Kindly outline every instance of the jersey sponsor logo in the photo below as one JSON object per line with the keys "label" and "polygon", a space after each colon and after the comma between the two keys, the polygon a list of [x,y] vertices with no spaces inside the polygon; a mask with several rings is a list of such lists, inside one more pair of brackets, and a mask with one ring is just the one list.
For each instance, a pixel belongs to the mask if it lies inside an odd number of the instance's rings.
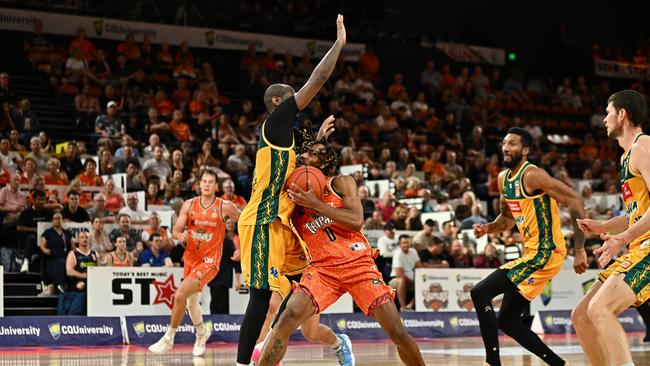
{"label": "jersey sponsor logo", "polygon": [[634,197],[633,193],[630,187],[629,182],[625,182],[622,187],[622,193],[624,201],[626,201],[629,199]]}
{"label": "jersey sponsor logo", "polygon": [[332,224],[334,221],[328,217],[322,215],[316,214],[312,214],[312,218],[314,218],[313,220],[304,224],[304,227],[312,234],[316,234],[317,231],[322,227],[326,225]]}
{"label": "jersey sponsor logo", "polygon": [[514,182],[515,197],[516,196],[521,196],[521,192],[520,183],[518,180]]}
{"label": "jersey sponsor logo", "polygon": [[363,250],[367,249],[366,248],[364,243],[360,243],[358,242],[350,245],[350,248],[352,252]]}
{"label": "jersey sponsor logo", "polygon": [[197,220],[195,219],[191,221],[191,224],[197,226],[217,227],[219,226],[219,222],[218,221],[206,220]]}
{"label": "jersey sponsor logo", "polygon": [[198,231],[191,231],[191,237],[196,240],[201,241],[208,241],[212,240],[213,234],[208,232]]}
{"label": "jersey sponsor logo", "polygon": [[620,266],[625,269],[628,269],[632,264],[632,262],[628,260],[626,260],[622,262]]}
{"label": "jersey sponsor logo", "polygon": [[509,201],[507,202],[509,207],[512,212],[522,212],[520,205],[518,201]]}

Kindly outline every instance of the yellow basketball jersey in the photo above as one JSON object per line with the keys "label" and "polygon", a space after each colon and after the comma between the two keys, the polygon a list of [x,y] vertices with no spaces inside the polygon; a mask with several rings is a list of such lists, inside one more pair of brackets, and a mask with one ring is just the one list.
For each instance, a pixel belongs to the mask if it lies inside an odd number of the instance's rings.
{"label": "yellow basketball jersey", "polygon": [[293,143],[291,147],[279,147],[271,144],[265,137],[263,123],[260,133],[261,137],[259,141],[253,178],[251,197],[240,216],[239,225],[257,225],[268,224],[274,221],[276,217],[280,218],[284,224],[289,225],[289,219],[295,205],[289,198],[284,186],[285,181],[295,169],[296,159]]}
{"label": "yellow basketball jersey", "polygon": [[[634,173],[629,167],[632,150],[638,138],[644,134],[639,134],[635,139],[631,148],[623,155],[621,163],[620,180],[622,185],[621,190],[626,211],[628,226],[632,226],[635,223],[640,220],[643,215],[650,206],[650,197],[648,189],[642,176]],[[629,244],[629,248],[633,249],[639,246],[650,238],[650,231],[647,231]]]}
{"label": "yellow basketball jersey", "polygon": [[524,240],[525,252],[548,251],[554,251],[566,254],[566,244],[561,229],[561,222],[556,201],[545,192],[538,195],[528,196],[525,191],[522,178],[526,169],[535,166],[526,161],[516,174],[510,170],[507,171],[503,184],[503,193],[516,224]]}

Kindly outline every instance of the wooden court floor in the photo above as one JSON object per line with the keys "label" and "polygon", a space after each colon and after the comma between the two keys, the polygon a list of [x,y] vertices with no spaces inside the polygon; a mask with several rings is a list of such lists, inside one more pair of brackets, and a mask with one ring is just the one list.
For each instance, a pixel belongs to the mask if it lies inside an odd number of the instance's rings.
{"label": "wooden court floor", "polygon": [[[231,366],[235,365],[236,345],[211,344],[204,358],[192,358],[191,347],[186,345],[178,346],[169,354],[160,356],[149,353],[145,347],[133,346],[101,347],[16,348],[0,349],[0,365],[22,365],[78,366],[105,365],[227,365]],[[469,337],[467,338],[448,338],[430,341],[418,341],[426,364],[431,365],[458,366],[481,365],[483,360],[482,344],[480,338]],[[393,345],[384,341],[378,342],[352,342],[358,366],[385,366],[402,365]],[[292,344],[283,362],[283,366],[314,365],[339,365],[331,350],[320,346],[308,344]],[[588,365],[575,336],[571,335],[546,337],[545,341],[559,354],[574,366]],[[500,338],[503,366],[540,366],[545,364],[505,336]],[[642,343],[643,333],[632,333],[630,337],[635,365],[650,365],[650,344]]]}

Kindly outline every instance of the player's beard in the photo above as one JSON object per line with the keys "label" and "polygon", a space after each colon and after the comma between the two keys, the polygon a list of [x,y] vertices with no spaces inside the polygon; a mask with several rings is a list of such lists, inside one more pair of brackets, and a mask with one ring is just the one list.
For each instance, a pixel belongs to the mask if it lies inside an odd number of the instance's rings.
{"label": "player's beard", "polygon": [[612,129],[608,136],[611,139],[618,139],[623,133],[623,124],[621,123],[617,123],[616,127]]}
{"label": "player's beard", "polygon": [[515,167],[521,162],[522,158],[522,154],[521,152],[517,152],[515,153],[510,155],[510,160],[508,161],[504,159],[504,164],[507,168],[511,169]]}

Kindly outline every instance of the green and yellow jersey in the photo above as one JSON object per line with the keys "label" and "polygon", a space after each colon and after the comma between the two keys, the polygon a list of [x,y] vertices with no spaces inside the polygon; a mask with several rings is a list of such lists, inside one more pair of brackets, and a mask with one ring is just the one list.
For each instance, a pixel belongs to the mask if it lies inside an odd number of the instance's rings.
{"label": "green and yellow jersey", "polygon": [[[630,165],[630,161],[634,145],[643,134],[639,134],[635,139],[632,146],[622,157],[620,175],[621,191],[626,212],[628,227],[637,222],[650,207],[650,194],[643,178],[638,172],[635,173]],[[644,244],[650,244],[650,231],[647,231],[629,244],[629,249],[634,249]]]}

